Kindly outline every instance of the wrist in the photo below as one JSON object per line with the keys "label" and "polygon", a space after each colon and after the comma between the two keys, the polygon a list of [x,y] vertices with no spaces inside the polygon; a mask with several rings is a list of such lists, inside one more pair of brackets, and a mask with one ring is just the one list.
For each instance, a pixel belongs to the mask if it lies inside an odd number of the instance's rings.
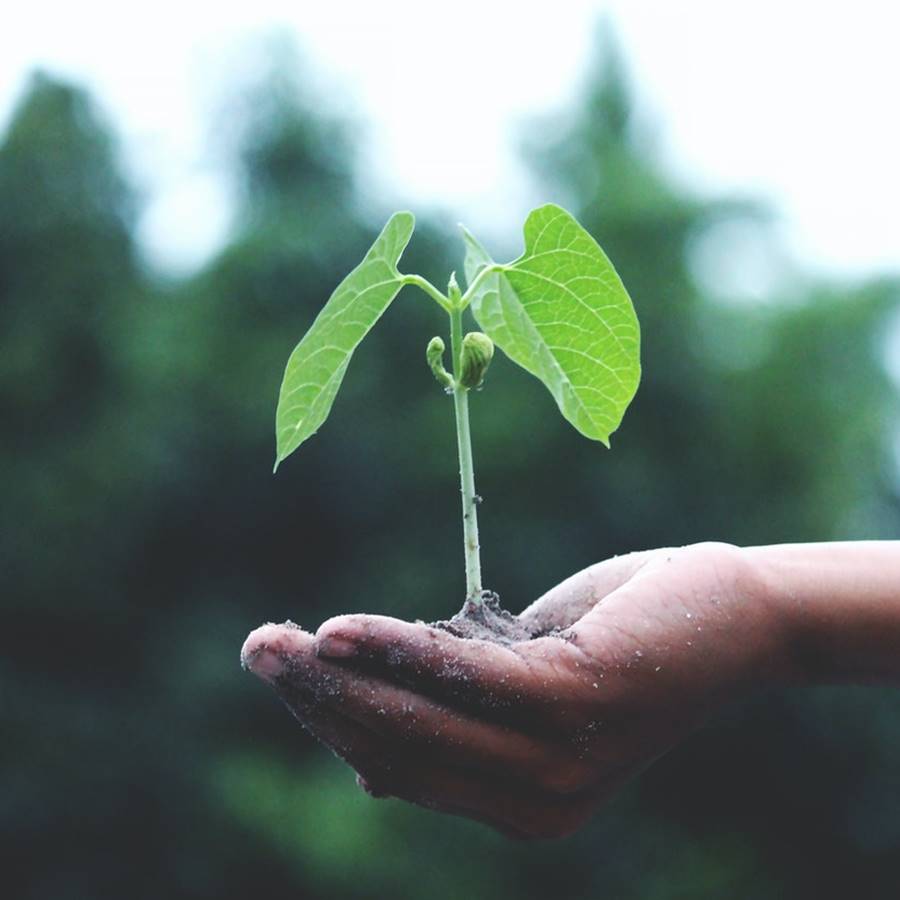
{"label": "wrist", "polygon": [[858,542],[794,544],[746,548],[743,552],[756,571],[767,607],[781,637],[782,657],[779,672],[785,681],[797,683],[848,683],[874,681],[900,682],[900,542]]}
{"label": "wrist", "polygon": [[730,624],[720,634],[721,639],[728,633],[727,652],[733,655],[736,667],[735,679],[739,690],[755,690],[761,687],[778,686],[793,682],[797,677],[795,652],[796,628],[791,605],[783,590],[783,583],[769,560],[755,548],[743,548],[725,544],[733,600],[730,611]]}
{"label": "wrist", "polygon": [[790,561],[782,554],[772,552],[773,547],[760,546],[742,548],[741,553],[753,573],[756,601],[759,606],[769,634],[767,670],[772,684],[783,685],[811,680],[809,653],[803,652],[806,643],[803,604],[799,601],[796,590],[797,574]]}

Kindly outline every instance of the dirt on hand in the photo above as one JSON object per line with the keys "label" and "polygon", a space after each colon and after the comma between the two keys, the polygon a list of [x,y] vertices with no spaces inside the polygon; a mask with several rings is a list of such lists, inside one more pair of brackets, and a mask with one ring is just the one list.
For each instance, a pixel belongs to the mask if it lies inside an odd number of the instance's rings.
{"label": "dirt on hand", "polygon": [[543,636],[543,632],[533,630],[501,606],[499,595],[490,591],[483,591],[479,600],[467,599],[461,610],[450,619],[431,623],[433,627],[443,630],[461,638],[491,641],[503,645],[509,645]]}

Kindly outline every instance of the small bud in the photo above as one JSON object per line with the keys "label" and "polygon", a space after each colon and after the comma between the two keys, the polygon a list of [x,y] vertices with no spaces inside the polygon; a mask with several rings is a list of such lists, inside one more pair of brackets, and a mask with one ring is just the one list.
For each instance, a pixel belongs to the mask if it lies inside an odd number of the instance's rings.
{"label": "small bud", "polygon": [[427,345],[426,354],[426,358],[429,366],[437,381],[446,389],[452,389],[453,385],[453,379],[443,366],[443,357],[445,346],[443,341],[440,337],[434,336]]}
{"label": "small bud", "polygon": [[462,295],[456,278],[456,274],[454,270],[451,274],[448,284],[448,297],[453,305],[457,305],[461,301]]}
{"label": "small bud", "polygon": [[468,389],[480,387],[493,355],[494,347],[493,342],[484,334],[480,332],[469,332],[463,339],[462,345],[461,368],[459,379],[461,385]]}

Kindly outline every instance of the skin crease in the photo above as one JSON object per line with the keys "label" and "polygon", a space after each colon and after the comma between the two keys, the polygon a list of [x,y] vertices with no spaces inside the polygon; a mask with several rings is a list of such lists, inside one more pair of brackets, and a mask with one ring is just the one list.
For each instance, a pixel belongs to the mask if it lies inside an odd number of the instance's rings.
{"label": "skin crease", "polygon": [[[893,585],[900,584],[900,548],[889,544],[790,545],[743,550],[723,543],[638,552],[602,562],[567,579],[526,609],[519,617],[537,631],[555,630],[554,634],[507,646],[456,637],[432,627],[373,615],[347,615],[327,620],[314,636],[292,625],[266,625],[250,634],[241,653],[244,665],[272,685],[301,723],[357,770],[359,783],[374,796],[395,796],[426,807],[475,819],[517,838],[558,838],[577,830],[618,788],[697,727],[721,705],[763,685],[854,676],[862,653],[882,681],[900,679],[900,618]],[[848,636],[843,646],[834,637],[837,624]],[[867,590],[864,573],[878,571]]]}

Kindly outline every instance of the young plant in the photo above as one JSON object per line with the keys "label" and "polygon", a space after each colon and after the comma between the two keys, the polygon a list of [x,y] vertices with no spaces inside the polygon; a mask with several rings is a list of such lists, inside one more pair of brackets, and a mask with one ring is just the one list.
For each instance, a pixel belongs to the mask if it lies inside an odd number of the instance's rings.
{"label": "young plant", "polygon": [[[415,226],[410,212],[394,213],[362,262],[338,286],[288,360],[276,413],[277,456],[275,468],[321,426],[330,410],[354,351],[405,284],[417,287],[437,303],[449,317],[450,371],[444,367],[445,342],[436,336],[427,344],[426,359],[437,381],[453,397],[458,440],[468,608],[481,602],[482,589],[475,486],[468,404],[470,391],[481,386],[496,344],[511,359],[539,379],[549,389],[562,415],[582,434],[609,447],[609,436],[619,425],[640,381],[639,326],[631,301],[612,264],[588,232],[563,208],[549,203],[529,213],[524,226],[525,252],[513,262],[498,265],[464,227],[466,292],[461,291],[452,273],[446,295],[418,274],[403,274],[396,268]],[[469,308],[484,332],[463,333],[463,315]]]}

